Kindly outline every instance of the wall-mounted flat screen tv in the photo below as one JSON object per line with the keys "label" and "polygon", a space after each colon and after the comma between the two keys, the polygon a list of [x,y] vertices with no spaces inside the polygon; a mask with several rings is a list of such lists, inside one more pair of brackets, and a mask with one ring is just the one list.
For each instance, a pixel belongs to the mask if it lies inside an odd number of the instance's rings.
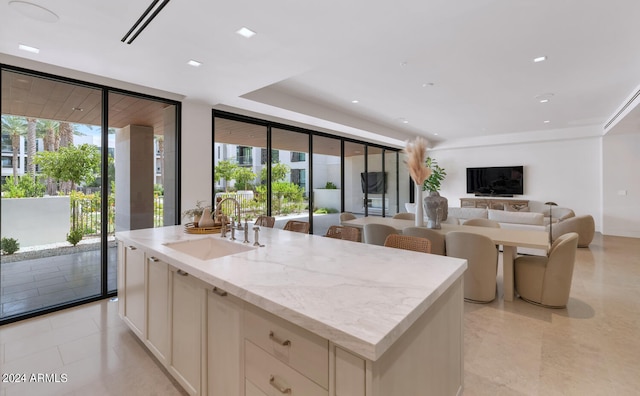
{"label": "wall-mounted flat screen tv", "polygon": [[386,193],[386,172],[361,172],[361,184],[363,193],[367,192],[369,194],[379,194]]}
{"label": "wall-mounted flat screen tv", "polygon": [[489,167],[467,168],[467,193],[490,196],[501,196],[520,195],[524,194],[523,187],[524,182],[523,177],[523,166],[504,166],[500,167]]}

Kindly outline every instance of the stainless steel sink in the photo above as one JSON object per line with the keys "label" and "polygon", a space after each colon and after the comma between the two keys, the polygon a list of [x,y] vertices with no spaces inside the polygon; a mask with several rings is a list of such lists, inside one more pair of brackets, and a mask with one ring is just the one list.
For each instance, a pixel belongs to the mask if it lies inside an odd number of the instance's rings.
{"label": "stainless steel sink", "polygon": [[233,242],[217,237],[205,237],[205,238],[174,242],[170,242],[163,244],[167,247],[201,260],[208,260],[248,251],[255,249],[254,247]]}

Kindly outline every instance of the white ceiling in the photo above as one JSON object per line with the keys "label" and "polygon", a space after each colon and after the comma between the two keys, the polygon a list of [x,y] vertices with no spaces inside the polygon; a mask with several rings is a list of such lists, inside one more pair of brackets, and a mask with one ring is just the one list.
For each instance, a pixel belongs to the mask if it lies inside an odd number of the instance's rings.
{"label": "white ceiling", "polygon": [[[60,16],[58,22],[45,22],[23,15],[7,0],[0,0],[0,53],[29,59],[183,95],[186,99],[219,106],[250,110],[349,132],[369,131],[402,141],[420,133],[436,144],[447,140],[593,126],[601,129],[640,85],[640,0],[438,0],[352,1],[241,0],[222,2],[187,0],[172,0],[130,46],[119,41],[152,0],[30,0]],[[244,25],[258,34],[247,40],[234,32]],[[18,43],[40,48],[38,55],[18,50]],[[198,69],[185,64],[190,58],[204,63]],[[534,64],[533,57],[548,56],[546,61]],[[538,95],[549,96],[549,103],[539,103]],[[638,117],[640,106],[629,117]]]}

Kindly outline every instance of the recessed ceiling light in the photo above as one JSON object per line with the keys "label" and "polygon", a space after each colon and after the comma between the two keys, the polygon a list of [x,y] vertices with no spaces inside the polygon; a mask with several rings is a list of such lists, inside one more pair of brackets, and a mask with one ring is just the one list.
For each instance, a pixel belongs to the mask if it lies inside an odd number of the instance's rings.
{"label": "recessed ceiling light", "polygon": [[548,59],[547,58],[546,56],[539,56],[541,57],[537,57],[532,60],[537,63],[539,62],[542,62]]}
{"label": "recessed ceiling light", "polygon": [[546,124],[550,123],[550,120],[549,120],[542,121]]}
{"label": "recessed ceiling light", "polygon": [[24,1],[9,1],[8,5],[15,9],[20,13],[25,16],[39,21],[52,23],[56,22],[60,19],[56,14],[49,10],[39,5]]}
{"label": "recessed ceiling light", "polygon": [[190,60],[186,63],[189,65],[194,67],[198,67],[202,65],[202,63],[194,60]]}
{"label": "recessed ceiling light", "polygon": [[79,107],[73,107],[72,110],[74,111],[78,111],[82,112],[83,110],[83,108]]}
{"label": "recessed ceiling light", "polygon": [[359,100],[355,99],[351,101],[351,102],[355,104],[359,103]]}
{"label": "recessed ceiling light", "polygon": [[245,27],[243,27],[236,31],[236,33],[246,38],[250,38],[256,34],[257,33]]}
{"label": "recessed ceiling light", "polygon": [[549,99],[542,99],[538,102],[542,103],[546,103],[549,102]]}
{"label": "recessed ceiling light", "polygon": [[21,50],[33,53],[38,54],[40,50],[37,48],[21,44],[19,44],[18,48]]}
{"label": "recessed ceiling light", "polygon": [[436,133],[433,133],[433,135],[437,136],[440,134]]}

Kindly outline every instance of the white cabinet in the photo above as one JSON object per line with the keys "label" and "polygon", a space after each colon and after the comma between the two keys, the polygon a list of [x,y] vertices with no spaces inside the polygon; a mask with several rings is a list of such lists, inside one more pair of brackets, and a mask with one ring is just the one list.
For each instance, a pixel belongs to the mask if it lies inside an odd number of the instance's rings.
{"label": "white cabinet", "polygon": [[335,347],[335,379],[336,387],[335,396],[366,396],[366,365],[365,360],[339,347]]}
{"label": "white cabinet", "polygon": [[269,396],[268,394],[263,392],[256,386],[248,380],[246,380],[245,383],[245,396]]}
{"label": "white cabinet", "polygon": [[170,301],[169,294],[170,288],[169,265],[153,256],[148,256],[146,264],[147,304],[147,332],[146,339],[150,350],[163,364],[167,364],[169,357],[169,305]]}
{"label": "white cabinet", "polygon": [[123,304],[122,311],[123,318],[138,337],[144,339],[145,323],[145,254],[143,250],[132,244],[126,244],[120,243],[119,248],[123,250],[121,255],[123,259],[122,268],[123,273],[119,275],[122,276],[123,293],[125,297],[120,303]]}
{"label": "white cabinet", "polygon": [[288,393],[292,395],[328,395],[329,383],[329,346],[327,340],[311,332],[277,317],[254,306],[246,305],[244,315],[245,351],[245,375],[247,379],[263,392],[269,394]]}
{"label": "white cabinet", "polygon": [[220,289],[209,287],[207,302],[207,379],[208,396],[241,395],[244,384],[243,351],[243,333],[242,329],[243,311],[243,302],[239,299]]}
{"label": "white cabinet", "polygon": [[171,353],[170,371],[189,394],[194,395],[202,394],[202,382],[203,376],[202,372],[206,367],[206,355],[203,350],[206,343],[206,326],[205,321],[206,309],[206,284],[198,279],[181,270],[170,267],[172,281],[171,294],[171,331],[170,335]]}

